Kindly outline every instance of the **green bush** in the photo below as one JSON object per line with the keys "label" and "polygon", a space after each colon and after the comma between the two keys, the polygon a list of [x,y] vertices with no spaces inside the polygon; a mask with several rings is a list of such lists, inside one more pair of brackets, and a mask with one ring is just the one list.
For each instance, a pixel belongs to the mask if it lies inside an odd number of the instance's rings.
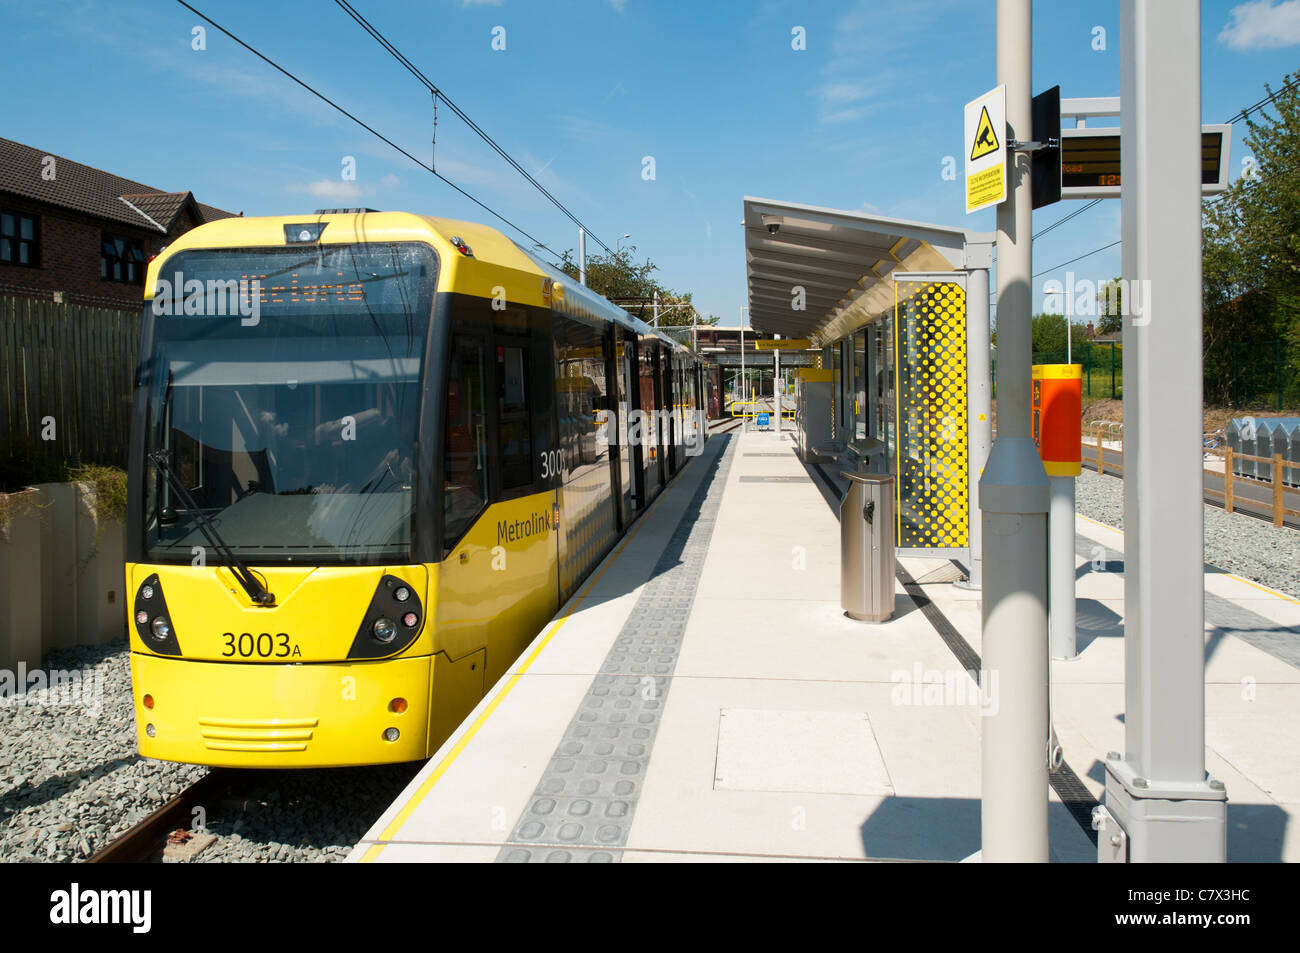
{"label": "green bush", "polygon": [[126,516],[127,474],[119,468],[95,464],[88,464],[72,468],[69,473],[69,479],[89,484],[95,490],[97,515],[100,520],[124,522]]}

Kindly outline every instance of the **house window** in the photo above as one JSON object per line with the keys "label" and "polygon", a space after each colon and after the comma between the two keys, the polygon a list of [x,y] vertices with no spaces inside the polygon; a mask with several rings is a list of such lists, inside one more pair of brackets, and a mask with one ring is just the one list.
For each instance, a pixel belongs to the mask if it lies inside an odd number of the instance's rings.
{"label": "house window", "polygon": [[102,240],[101,263],[101,279],[130,284],[143,284],[146,262],[142,241],[104,233]]}
{"label": "house window", "polygon": [[0,263],[14,265],[33,267],[38,267],[37,222],[36,217],[5,211],[0,211]]}

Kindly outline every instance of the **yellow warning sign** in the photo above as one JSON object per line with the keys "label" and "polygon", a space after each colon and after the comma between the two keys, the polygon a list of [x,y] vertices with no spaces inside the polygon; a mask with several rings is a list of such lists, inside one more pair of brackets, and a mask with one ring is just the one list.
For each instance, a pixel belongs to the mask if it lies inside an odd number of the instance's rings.
{"label": "yellow warning sign", "polygon": [[1005,86],[999,86],[967,104],[964,111],[965,151],[966,208],[968,213],[999,204],[1007,198],[1005,120]]}
{"label": "yellow warning sign", "polygon": [[972,162],[1000,149],[999,141],[990,118],[987,106],[983,106],[981,112],[970,156]]}
{"label": "yellow warning sign", "polygon": [[968,211],[1002,202],[1005,197],[1005,166],[995,166],[973,175],[967,181],[967,201]]}

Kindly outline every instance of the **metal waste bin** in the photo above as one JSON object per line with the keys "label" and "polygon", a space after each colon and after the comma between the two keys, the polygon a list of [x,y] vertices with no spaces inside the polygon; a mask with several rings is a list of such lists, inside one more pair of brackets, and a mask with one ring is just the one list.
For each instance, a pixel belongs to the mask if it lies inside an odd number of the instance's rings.
{"label": "metal waste bin", "polygon": [[894,614],[895,528],[894,476],[890,475],[848,471],[841,471],[841,476],[849,480],[850,484],[840,506],[841,544],[841,602],[845,613],[853,619],[876,623],[885,621]]}

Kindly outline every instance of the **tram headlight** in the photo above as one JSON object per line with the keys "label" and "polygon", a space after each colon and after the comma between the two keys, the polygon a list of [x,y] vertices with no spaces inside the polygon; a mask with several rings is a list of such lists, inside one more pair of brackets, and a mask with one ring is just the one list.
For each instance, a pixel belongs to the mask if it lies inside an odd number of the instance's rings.
{"label": "tram headlight", "polygon": [[418,636],[426,621],[425,607],[422,602],[420,585],[390,573],[383,573],[368,607],[360,620],[352,646],[348,654],[349,659],[375,659],[391,657],[409,648]]}
{"label": "tram headlight", "polygon": [[130,618],[134,625],[136,635],[151,652],[169,656],[181,656],[182,653],[163,588],[157,573],[152,573],[141,582],[135,593]]}

